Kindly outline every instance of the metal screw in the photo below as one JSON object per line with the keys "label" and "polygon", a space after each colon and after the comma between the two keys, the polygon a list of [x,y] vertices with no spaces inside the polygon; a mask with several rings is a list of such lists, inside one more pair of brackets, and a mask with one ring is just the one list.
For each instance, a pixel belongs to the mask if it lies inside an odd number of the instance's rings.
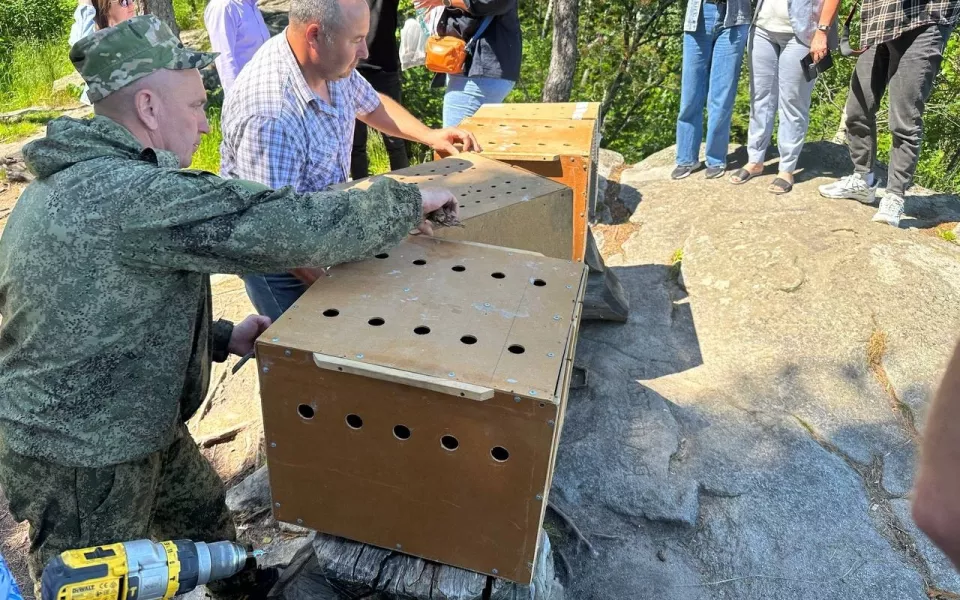
{"label": "metal screw", "polygon": [[281,506],[281,505],[278,501],[276,504],[275,502],[275,507],[278,508],[282,507]]}
{"label": "metal screw", "polygon": [[274,337],[273,339],[272,337],[272,342],[279,342],[279,338],[278,337]]}
{"label": "metal screw", "polygon": [[449,372],[447,376],[452,378],[456,376],[455,372]]}
{"label": "metal screw", "polygon": [[521,402],[521,398],[519,396],[515,396],[514,399],[514,400],[516,403],[520,403]]}
{"label": "metal screw", "polygon": [[534,396],[538,395],[537,394],[536,390],[530,390],[530,395]]}
{"label": "metal screw", "polygon": [[299,305],[295,304],[290,307],[293,309],[297,309]]}
{"label": "metal screw", "polygon": [[572,289],[572,286],[571,285],[567,285],[566,288],[568,289]]}
{"label": "metal screw", "polygon": [[268,373],[269,371],[269,367],[265,366],[262,368],[262,372],[264,373]]}
{"label": "metal screw", "polygon": [[554,315],[553,320],[558,321],[561,319],[560,315]]}
{"label": "metal screw", "polygon": [[554,420],[550,420],[549,419],[548,424],[550,427],[554,427],[555,426],[555,422]]}
{"label": "metal screw", "polygon": [[541,501],[543,500],[543,498],[542,494],[539,494],[539,493],[535,496],[536,500]]}
{"label": "metal screw", "polygon": [[400,549],[402,549],[402,544],[398,544],[400,543],[396,544],[396,548],[399,550]]}
{"label": "metal screw", "polygon": [[277,447],[277,443],[275,442],[271,442],[271,448],[275,448]]}
{"label": "metal screw", "polygon": [[552,358],[556,355],[553,353],[549,353],[546,355],[550,358]]}
{"label": "metal screw", "polygon": [[362,359],[364,358],[364,354],[360,353],[362,354],[357,354],[356,357],[358,359]]}
{"label": "metal screw", "polygon": [[491,308],[491,304],[489,303],[485,303],[484,306],[485,307],[489,308],[490,306]]}
{"label": "metal screw", "polygon": [[296,521],[298,525],[302,525],[303,524],[303,520],[299,518],[298,517],[297,521]]}
{"label": "metal screw", "polygon": [[403,292],[410,292],[411,290],[411,288],[404,288]]}
{"label": "metal screw", "polygon": [[491,571],[493,575],[498,575],[499,572],[498,569],[495,568]]}
{"label": "metal screw", "polygon": [[285,350],[285,356],[289,357],[293,355],[292,354],[291,350]]}

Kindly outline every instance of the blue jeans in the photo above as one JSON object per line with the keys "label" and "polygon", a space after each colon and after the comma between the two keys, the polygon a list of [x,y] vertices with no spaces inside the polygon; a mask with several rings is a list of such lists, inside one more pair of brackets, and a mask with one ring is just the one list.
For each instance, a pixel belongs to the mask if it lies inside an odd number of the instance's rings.
{"label": "blue jeans", "polygon": [[680,110],[677,122],[677,166],[692,166],[698,164],[700,146],[703,135],[703,110],[707,107],[706,163],[708,167],[721,167],[726,165],[732,115],[741,69],[742,59],[749,32],[749,24],[723,28],[726,6],[704,2],[696,32],[684,32]]}
{"label": "blue jeans", "polygon": [[296,302],[299,297],[310,287],[290,273],[278,273],[276,274],[259,274],[247,275],[243,277],[248,296],[259,314],[270,317],[274,322]]}
{"label": "blue jeans", "polygon": [[465,119],[474,115],[483,104],[492,104],[501,103],[514,87],[515,82],[510,80],[480,77],[470,78],[462,76],[453,75],[448,76],[447,85],[443,106],[443,127],[456,127]]}

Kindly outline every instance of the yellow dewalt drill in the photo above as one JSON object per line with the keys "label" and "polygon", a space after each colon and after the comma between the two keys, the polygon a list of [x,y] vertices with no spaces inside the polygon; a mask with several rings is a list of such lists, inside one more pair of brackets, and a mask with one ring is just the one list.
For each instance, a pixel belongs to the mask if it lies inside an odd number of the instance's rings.
{"label": "yellow dewalt drill", "polygon": [[188,592],[200,585],[230,577],[248,568],[256,568],[256,558],[261,555],[260,551],[250,552],[243,545],[228,541],[209,543],[182,540],[157,543],[150,540],[138,540],[65,552],[48,563],[42,575],[42,600],[151,600],[168,599]]}

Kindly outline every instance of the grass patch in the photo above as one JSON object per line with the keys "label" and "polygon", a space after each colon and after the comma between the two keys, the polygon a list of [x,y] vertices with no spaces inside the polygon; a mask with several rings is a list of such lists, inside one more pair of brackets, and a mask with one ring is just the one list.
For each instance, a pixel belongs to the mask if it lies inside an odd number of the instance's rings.
{"label": "grass patch", "polygon": [[937,229],[937,236],[942,239],[949,242],[956,243],[958,239],[956,234],[953,230],[947,229]]}
{"label": "grass patch", "polygon": [[24,139],[38,132],[49,121],[60,116],[60,113],[53,111],[41,111],[27,114],[9,122],[0,121],[0,143],[8,143]]}
{"label": "grass patch", "polygon": [[0,112],[10,111],[32,106],[59,106],[72,103],[77,99],[68,92],[54,93],[52,87],[54,81],[71,73],[74,69],[68,58],[69,48],[65,39],[45,42],[27,41],[18,42],[12,50],[7,68],[0,72]]}
{"label": "grass patch", "polygon": [[868,364],[872,369],[881,366],[883,358],[887,350],[888,338],[885,332],[875,328],[868,342],[866,351]]}
{"label": "grass patch", "polygon": [[181,31],[196,29],[204,27],[203,20],[203,13],[207,4],[207,0],[174,0],[173,5],[176,22]]}
{"label": "grass patch", "polygon": [[378,131],[368,128],[367,149],[367,153],[369,164],[369,171],[371,176],[385,173],[390,171],[389,157],[382,136]]}
{"label": "grass patch", "polygon": [[219,174],[220,164],[220,145],[222,140],[221,123],[221,108],[218,106],[212,106],[207,109],[210,132],[202,138],[201,143],[193,158],[190,168],[203,170]]}
{"label": "grass patch", "polygon": [[670,278],[674,281],[679,281],[681,273],[683,257],[684,256],[683,249],[681,247],[675,251],[671,257],[669,271]]}

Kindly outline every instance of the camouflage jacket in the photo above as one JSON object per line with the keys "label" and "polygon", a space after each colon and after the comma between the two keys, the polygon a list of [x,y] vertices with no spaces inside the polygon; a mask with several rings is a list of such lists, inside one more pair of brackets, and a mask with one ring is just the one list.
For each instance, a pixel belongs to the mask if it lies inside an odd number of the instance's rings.
{"label": "camouflage jacket", "polygon": [[25,160],[38,179],[23,192],[0,239],[0,439],[13,452],[70,466],[99,467],[137,459],[172,444],[179,424],[196,410],[206,392],[213,353],[225,360],[230,324],[212,324],[209,273],[277,272],[301,266],[319,267],[366,258],[396,244],[419,223],[422,202],[416,187],[383,180],[367,191],[298,194],[288,188],[274,191],[255,183],[223,179],[208,173],[179,170],[175,155],[143,147],[127,130],[105,116],[86,121],[63,118],[49,124],[47,137],[24,147]]}

